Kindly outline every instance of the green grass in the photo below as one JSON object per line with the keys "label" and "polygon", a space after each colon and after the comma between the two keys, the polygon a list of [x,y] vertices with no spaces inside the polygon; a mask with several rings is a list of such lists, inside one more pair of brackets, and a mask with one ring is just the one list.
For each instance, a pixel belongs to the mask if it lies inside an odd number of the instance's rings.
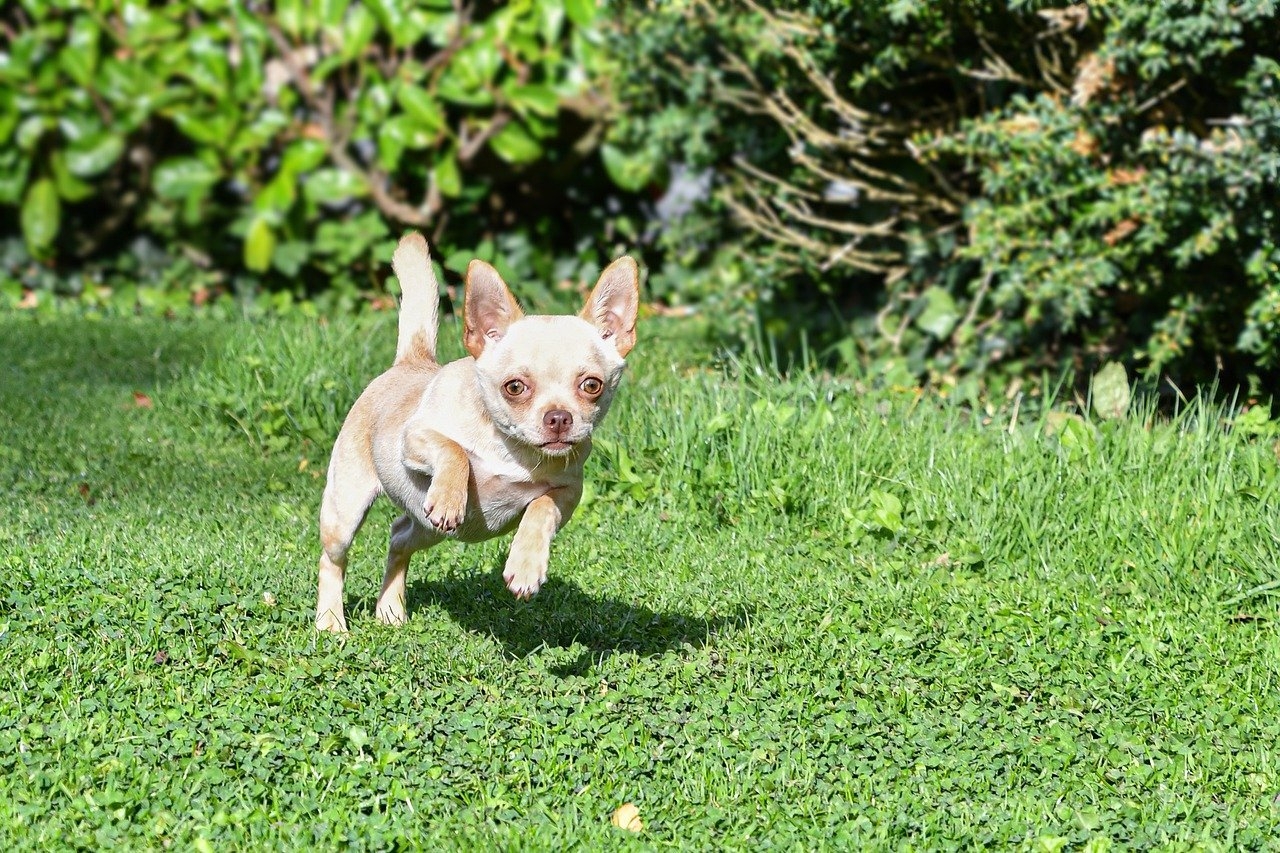
{"label": "green grass", "polygon": [[[1274,423],[1234,430],[1216,408],[1191,404],[1170,421],[1141,408],[1123,422],[1071,425],[1048,437],[1042,416],[1009,419],[817,376],[771,382],[763,372],[700,369],[679,329],[650,323],[589,470],[589,500],[554,544],[550,582],[531,603],[513,602],[499,580],[507,542],[440,547],[417,557],[410,571],[410,624],[389,630],[371,616],[391,511],[380,504],[357,542],[348,578],[349,637],[316,636],[311,630],[320,475],[346,405],[394,352],[394,316],[327,324],[0,319],[0,805],[0,848],[480,847],[554,849],[640,846],[705,848],[990,847],[1262,847],[1274,844],[1280,816],[1280,645],[1276,627],[1280,502]],[[612,809],[635,802],[646,828],[635,838],[609,826]]]}

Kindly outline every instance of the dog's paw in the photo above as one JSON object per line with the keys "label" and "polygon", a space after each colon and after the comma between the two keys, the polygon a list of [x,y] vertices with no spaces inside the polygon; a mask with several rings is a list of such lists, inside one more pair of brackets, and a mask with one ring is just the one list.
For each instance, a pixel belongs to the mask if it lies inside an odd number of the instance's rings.
{"label": "dog's paw", "polygon": [[424,512],[431,525],[441,532],[447,533],[455,531],[462,523],[465,516],[467,497],[465,490],[452,490],[444,488],[437,488],[438,481],[428,489],[424,506]]}
{"label": "dog's paw", "polygon": [[387,601],[379,602],[376,607],[376,616],[381,623],[392,626],[403,626],[407,621],[407,615],[403,600],[398,597]]}
{"label": "dog's paw", "polygon": [[345,621],[341,612],[336,612],[332,609],[327,609],[316,614],[315,626],[317,631],[341,634],[348,632]]}
{"label": "dog's paw", "polygon": [[503,576],[507,588],[517,599],[526,600],[535,596],[547,578],[548,561],[545,555],[512,553],[508,557]]}

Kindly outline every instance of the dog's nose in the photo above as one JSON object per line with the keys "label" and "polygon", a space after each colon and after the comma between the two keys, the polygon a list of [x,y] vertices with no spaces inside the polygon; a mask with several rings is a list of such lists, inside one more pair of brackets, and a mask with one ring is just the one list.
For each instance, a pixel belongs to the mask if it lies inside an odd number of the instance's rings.
{"label": "dog's nose", "polygon": [[544,426],[558,434],[566,433],[572,425],[573,421],[573,417],[571,413],[560,409],[555,409],[547,412],[544,416]]}

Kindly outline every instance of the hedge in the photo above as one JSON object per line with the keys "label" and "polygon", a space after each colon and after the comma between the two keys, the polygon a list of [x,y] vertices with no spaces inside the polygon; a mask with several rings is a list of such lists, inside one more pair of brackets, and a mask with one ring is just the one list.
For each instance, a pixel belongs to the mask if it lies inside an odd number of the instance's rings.
{"label": "hedge", "polygon": [[[1237,379],[1265,375],[1280,365],[1280,214],[1280,24],[1275,3],[1196,2],[1079,4],[830,0],[770,4],[679,0],[626,14],[619,44],[631,51],[625,97],[632,105],[614,133],[636,163],[680,162],[717,176],[717,199],[665,239],[688,257],[702,257],[720,289],[734,288],[741,303],[758,305],[777,333],[815,329],[813,306],[837,319],[820,330],[847,359],[864,360],[904,382],[924,377],[946,384],[994,367],[1019,373],[1069,360],[1125,359],[1153,377],[1168,373],[1204,379],[1225,368]],[[716,231],[721,217],[731,217],[753,237],[730,254],[717,249],[728,235]]]}
{"label": "hedge", "polygon": [[[251,3],[199,0],[169,3],[24,0],[0,11],[6,42],[0,73],[0,226],[20,232],[39,281],[116,252],[141,236],[171,266],[227,289],[239,281],[284,283],[298,292],[378,285],[390,240],[407,226],[426,230],[447,266],[478,254],[511,266],[549,263],[556,253],[530,250],[531,243],[575,247],[610,184],[593,160],[607,102],[594,84],[606,62],[591,0],[526,0],[504,5],[401,0]],[[568,268],[521,269],[533,280],[575,274]],[[588,268],[599,261],[589,245],[579,259]]]}
{"label": "hedge", "polygon": [[816,344],[836,361],[869,366],[887,381],[944,385],[1119,357],[1153,377],[1261,382],[1280,371],[1280,231],[1280,24],[1275,3],[1181,2],[1054,5],[1023,0],[734,2],[683,0],[641,4],[584,0],[269,3],[22,0],[0,12],[0,291],[58,286],[91,294],[106,289],[88,271],[105,262],[121,281],[149,278],[176,303],[231,289],[345,299],[380,288],[390,241],[405,227],[426,229],[447,273],[485,256],[522,282],[535,303],[555,302],[624,248],[649,261],[651,299],[692,305],[725,334],[749,336],[757,319],[776,340]]}

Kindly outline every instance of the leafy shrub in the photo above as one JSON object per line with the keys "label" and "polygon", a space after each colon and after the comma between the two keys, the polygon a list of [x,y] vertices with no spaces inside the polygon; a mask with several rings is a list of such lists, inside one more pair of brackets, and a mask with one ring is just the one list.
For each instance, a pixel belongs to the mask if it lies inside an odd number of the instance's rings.
{"label": "leafy shrub", "polygon": [[[623,15],[618,48],[630,51],[618,94],[629,107],[612,131],[613,155],[636,175],[662,179],[662,164],[672,160],[716,174],[718,194],[662,237],[670,252],[701,260],[745,304],[759,308],[773,332],[819,332],[847,360],[868,360],[889,379],[952,382],[995,365],[1013,372],[1066,357],[1123,357],[1152,371],[1179,371],[1200,379],[1222,365],[1250,372],[1280,364],[1280,256],[1274,200],[1280,181],[1280,110],[1277,106],[1280,29],[1274,4],[1120,3],[1056,6],[1037,2],[877,3],[831,0],[768,4],[679,0]],[[718,223],[729,212],[743,231],[729,232]]]}
{"label": "leafy shrub", "polygon": [[1099,349],[1128,352],[1153,373],[1190,361],[1212,366],[1214,354],[1266,368],[1280,365],[1280,223],[1273,208],[1280,177],[1280,38],[1274,9],[1261,4],[1132,4],[1107,6],[1093,36],[1056,88],[1016,96],[1001,108],[966,122],[958,133],[937,139],[935,153],[962,157],[977,175],[981,194],[966,207],[967,240],[956,256],[977,262],[985,283],[970,298],[989,300],[974,315],[978,324],[1000,315],[1001,333],[1011,341],[1034,342],[1073,332]]}
{"label": "leafy shrub", "polygon": [[[231,289],[247,276],[315,286],[372,284],[382,277],[388,242],[400,227],[425,229],[448,266],[451,256],[524,257],[524,272],[572,279],[580,267],[598,264],[593,244],[581,242],[609,185],[592,159],[604,102],[591,84],[601,56],[592,28],[595,6],[585,0],[530,0],[509,4],[459,4],[448,0],[249,4],[218,0],[194,0],[165,4],[24,0],[0,10],[4,60],[0,65],[0,230],[21,232],[31,257],[58,266],[115,253],[139,233],[164,246],[169,258],[186,257],[195,268],[231,271],[213,283]],[[500,247],[488,236],[502,231],[516,245]]]}

